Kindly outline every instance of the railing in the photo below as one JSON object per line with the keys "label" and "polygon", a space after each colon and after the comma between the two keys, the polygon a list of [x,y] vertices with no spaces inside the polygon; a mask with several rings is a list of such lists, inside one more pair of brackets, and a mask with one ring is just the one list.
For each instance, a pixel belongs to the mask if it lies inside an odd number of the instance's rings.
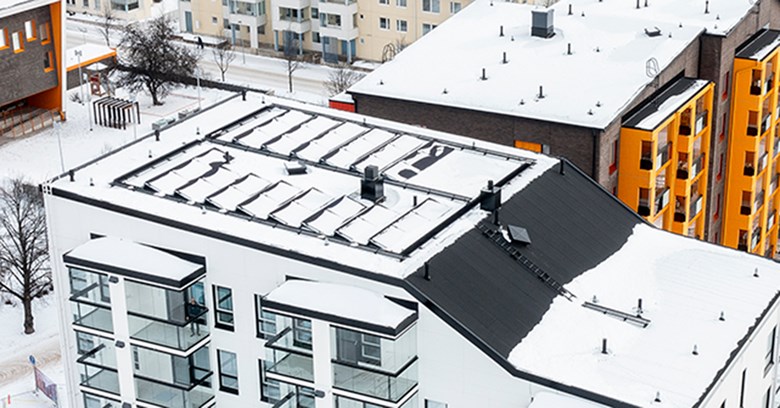
{"label": "railing", "polygon": [[696,177],[700,172],[703,161],[703,155],[699,155],[697,159],[694,160],[691,166],[690,170],[686,167],[688,162],[682,161],[679,162],[677,172],[677,179],[692,179]]}
{"label": "railing", "polygon": [[71,307],[74,317],[73,324],[95,329],[110,333],[114,332],[113,331],[112,314],[111,309],[106,307],[95,304],[89,304],[76,301],[71,301]]}
{"label": "railing", "polygon": [[267,372],[310,382],[313,382],[314,373],[313,372],[313,360],[311,356],[280,350],[273,350],[273,361],[266,369]]}
{"label": "railing", "polygon": [[756,170],[754,164],[751,162],[746,162],[743,169],[743,175],[746,176],[752,177],[756,175]]}
{"label": "railing", "polygon": [[640,169],[645,170],[651,170],[653,167],[653,161],[651,156],[649,155],[643,155],[640,159]]}
{"label": "railing", "polygon": [[691,203],[689,209],[690,219],[693,219],[701,211],[702,207],[703,197],[701,196],[691,197]]}
{"label": "railing", "polygon": [[637,211],[639,215],[644,216],[649,216],[651,212],[650,210],[649,199],[639,199],[639,202]]}
{"label": "railing", "polygon": [[318,0],[322,3],[342,4],[347,5],[355,4],[358,1],[354,0]]}
{"label": "railing", "polygon": [[664,146],[661,150],[656,156],[656,164],[655,168],[656,170],[662,167],[667,161],[669,157],[669,152],[667,146]]}
{"label": "railing", "polygon": [[213,397],[213,393],[208,381],[212,374],[210,371],[206,376],[202,378],[190,387],[186,387],[179,385],[166,384],[159,381],[136,376],[134,377],[136,390],[136,398],[140,401],[161,406],[175,408],[199,408]]}
{"label": "railing", "polygon": [[686,217],[685,210],[684,206],[676,204],[675,208],[674,217],[674,221],[677,222],[681,223],[686,221]]}
{"label": "railing", "polygon": [[656,213],[658,213],[662,211],[668,203],[669,199],[670,192],[669,188],[665,188],[661,193],[657,195],[655,203],[656,203]]}
{"label": "railing", "polygon": [[119,381],[117,371],[112,369],[92,366],[84,364],[79,364],[81,371],[81,380],[80,385],[102,391],[108,392],[119,396]]}
{"label": "railing", "polygon": [[764,192],[763,190],[759,192],[758,192],[755,199],[753,208],[756,209],[760,208],[763,204],[764,196]]}
{"label": "railing", "polygon": [[770,92],[773,86],[773,82],[774,76],[773,74],[766,79],[764,83],[764,87],[763,92],[764,94]]}
{"label": "railing", "polygon": [[394,375],[356,366],[348,363],[336,361],[332,361],[334,388],[340,389],[393,402],[397,402],[417,384],[416,359],[399,373]]}
{"label": "railing", "polygon": [[209,335],[209,328],[206,319],[207,310],[204,310],[201,314],[190,319],[188,322],[180,323],[144,316],[132,312],[128,312],[128,323],[130,331],[130,338],[133,339],[181,350],[187,350],[194,345]]}
{"label": "railing", "polygon": [[743,215],[749,215],[753,212],[753,208],[751,204],[751,203],[743,201],[740,208],[740,214]]}
{"label": "railing", "polygon": [[768,153],[765,152],[761,158],[759,160],[758,164],[758,168],[757,173],[761,173],[766,166],[768,161]]}
{"label": "railing", "polygon": [[772,211],[771,215],[770,213],[767,220],[767,230],[769,230],[774,226],[775,220],[776,211]]}
{"label": "railing", "polygon": [[698,135],[703,130],[706,125],[708,118],[708,111],[704,111],[698,114],[697,115],[695,125],[695,134]]}
{"label": "railing", "polygon": [[761,123],[760,134],[764,134],[768,131],[770,127],[771,113],[767,113],[764,118],[763,118]]}
{"label": "railing", "polygon": [[757,246],[760,240],[760,230],[761,229],[757,228],[753,231],[752,237],[751,235],[751,250],[754,250]]}
{"label": "railing", "polygon": [[756,124],[751,124],[747,126],[747,131],[746,131],[748,136],[756,136],[759,134],[758,129],[758,125]]}
{"label": "railing", "polygon": [[687,124],[681,124],[679,127],[679,134],[683,136],[690,136],[691,134],[691,128],[689,123],[685,123]]}
{"label": "railing", "polygon": [[773,178],[771,179],[769,189],[769,193],[770,197],[776,190],[778,185],[778,178],[777,173],[775,173]]}

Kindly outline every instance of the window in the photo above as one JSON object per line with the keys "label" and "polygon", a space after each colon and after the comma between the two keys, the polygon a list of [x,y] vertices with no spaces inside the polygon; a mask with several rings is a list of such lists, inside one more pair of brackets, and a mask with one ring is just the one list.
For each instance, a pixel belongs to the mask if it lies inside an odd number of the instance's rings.
{"label": "window", "polygon": [[719,193],[718,192],[717,197],[715,203],[715,209],[713,217],[714,220],[718,220],[719,218],[720,203],[721,199],[721,194]]}
{"label": "window", "polygon": [[454,14],[458,12],[462,9],[462,4],[459,2],[451,2],[450,5],[450,13],[453,14]]}
{"label": "window", "polygon": [[716,178],[719,182],[722,178],[723,174],[723,170],[725,158],[724,153],[721,153],[719,158],[718,167],[718,172]]}
{"label": "window", "polygon": [[133,365],[135,370],[139,370],[141,369],[140,364],[140,358],[138,348],[137,346],[133,346],[132,349],[132,357]]}
{"label": "window", "polygon": [[281,394],[280,385],[278,381],[271,379],[266,378],[265,373],[264,367],[266,363],[259,359],[260,385],[261,397],[261,401],[270,403],[274,403],[278,402],[281,398]]}
{"label": "window", "polygon": [[407,0],[396,0],[396,6],[399,7],[407,7]]}
{"label": "window", "polygon": [[549,154],[549,145],[532,142],[529,142],[516,139],[514,142],[514,147],[535,152]]}
{"label": "window", "polygon": [[379,25],[380,29],[387,30],[389,29],[389,24],[390,26],[389,19],[385,17],[380,17],[379,20]]}
{"label": "window", "polygon": [[722,116],[722,122],[721,120],[722,125],[720,135],[719,133],[719,138],[721,141],[725,139],[725,135],[727,131],[727,124],[728,126],[727,119],[727,115],[725,112]]}
{"label": "window", "polygon": [[436,25],[431,24],[427,23],[423,23],[422,25],[422,29],[423,35],[425,35],[436,27]]}
{"label": "window", "polygon": [[744,368],[742,373],[741,380],[740,392],[739,405],[740,408],[744,408],[745,387],[746,381],[746,370],[748,369]]}
{"label": "window", "polygon": [[216,16],[212,16],[211,18],[212,24],[218,24],[218,18]]}
{"label": "window", "polygon": [[375,365],[381,365],[381,342],[379,337],[367,334],[361,334],[361,361],[367,363]]}
{"label": "window", "polygon": [[730,72],[726,72],[723,77],[721,85],[722,85],[722,90],[721,99],[725,101],[728,97],[729,93],[729,86]]}
{"label": "window", "polygon": [[423,11],[427,12],[438,13],[440,12],[440,0],[423,0],[422,5],[422,7]]}
{"label": "window", "polygon": [[22,38],[22,33],[20,32],[14,32],[12,35],[12,41],[13,49],[15,53],[19,53],[24,51],[24,44]]}
{"label": "window", "polygon": [[50,24],[48,23],[44,23],[39,26],[39,33],[41,41],[41,44],[48,44],[50,41]]}
{"label": "window", "polygon": [[320,33],[316,32],[312,32],[312,42],[315,43],[319,43],[321,42]]}
{"label": "window", "polygon": [[407,21],[405,20],[397,20],[397,28],[396,26],[397,31],[402,32],[407,32],[408,28]]}
{"label": "window", "polygon": [[34,20],[27,20],[24,25],[25,31],[25,35],[26,39],[28,42],[36,39],[36,28]]}
{"label": "window", "polygon": [[293,332],[294,336],[293,338],[295,346],[310,349],[312,348],[312,343],[311,320],[299,319],[294,319]]}
{"label": "window", "polygon": [[8,34],[6,30],[7,29],[0,28],[0,50],[7,48],[8,48]]}
{"label": "window", "polygon": [[611,145],[611,152],[609,153],[610,159],[609,173],[610,175],[614,173],[617,169],[618,146],[618,140],[615,140]]}
{"label": "window", "polygon": [[447,404],[445,403],[430,400],[426,399],[425,402],[425,408],[447,408]]}
{"label": "window", "polygon": [[84,354],[92,350],[95,346],[93,336],[88,334],[76,331],[77,349],[77,354]]}
{"label": "window", "polygon": [[276,314],[268,311],[263,311],[261,305],[262,297],[256,294],[257,331],[257,336],[261,338],[270,338],[277,334]]}
{"label": "window", "polygon": [[214,301],[216,313],[216,317],[215,326],[224,329],[233,330],[234,321],[233,316],[232,293],[231,289],[214,285]]}
{"label": "window", "polygon": [[319,17],[319,12],[318,8],[314,7],[312,7],[311,10],[311,18],[314,19],[318,19]]}
{"label": "window", "polygon": [[777,325],[772,330],[767,340],[767,349],[765,357],[765,363],[764,376],[768,373],[772,366],[774,362],[775,354],[775,349],[776,337]]}
{"label": "window", "polygon": [[83,7],[88,8],[89,6],[89,0],[83,0],[82,5],[83,3]]}
{"label": "window", "polygon": [[53,71],[54,67],[53,66],[53,58],[52,53],[53,52],[49,51],[44,54],[44,70],[45,72],[49,72]]}
{"label": "window", "polygon": [[95,2],[95,6],[94,8],[99,11],[101,7],[101,2],[100,0],[96,0]]}
{"label": "window", "polygon": [[219,374],[220,390],[238,395],[238,378],[236,353],[234,353],[222,350],[217,350],[218,364]]}
{"label": "window", "polygon": [[389,0],[379,0],[379,4],[382,5],[389,5]]}

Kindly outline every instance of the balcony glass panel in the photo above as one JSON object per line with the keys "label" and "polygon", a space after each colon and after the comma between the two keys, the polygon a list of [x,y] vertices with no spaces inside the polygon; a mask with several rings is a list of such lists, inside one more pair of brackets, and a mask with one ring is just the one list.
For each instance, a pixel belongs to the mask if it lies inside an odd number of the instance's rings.
{"label": "balcony glass panel", "polygon": [[69,268],[70,290],[70,300],[84,303],[88,303],[109,308],[111,304],[110,294],[107,275],[83,270],[76,268]]}
{"label": "balcony glass panel", "polygon": [[358,366],[393,374],[406,365],[417,356],[416,344],[417,344],[416,325],[413,325],[396,339],[390,339],[343,328],[331,327],[331,355],[335,356],[335,360]]}
{"label": "balcony glass panel", "polygon": [[278,314],[273,314],[275,317],[275,325],[278,331],[277,335],[273,337],[267,342],[266,346],[276,349],[295,352],[300,354],[311,355],[312,345],[311,320],[294,318]]}
{"label": "balcony glass panel", "polygon": [[82,332],[76,331],[76,338],[77,352],[79,356],[77,360],[79,363],[113,369],[117,369],[116,360],[116,354],[113,340]]}
{"label": "balcony glass panel", "polygon": [[393,376],[386,374],[337,362],[333,362],[333,371],[334,387],[348,391],[377,398],[394,402],[398,401],[417,384],[417,360],[397,376]]}
{"label": "balcony glass panel", "polygon": [[201,318],[195,318],[188,323],[174,323],[132,315],[128,315],[128,322],[131,339],[143,341],[180,350],[186,350],[209,335],[209,328],[205,321],[205,315]]}
{"label": "balcony glass panel", "polygon": [[202,406],[213,397],[213,393],[207,381],[188,389],[171,385],[167,385],[136,377],[135,378],[136,396],[139,401],[145,402],[161,406],[173,408],[197,408]]}
{"label": "balcony glass panel", "polygon": [[313,361],[311,356],[280,350],[272,350],[271,354],[272,356],[265,371],[309,382],[313,382]]}
{"label": "balcony glass panel", "polygon": [[111,310],[106,308],[71,301],[71,309],[73,316],[73,324],[95,329],[110,333],[113,332],[113,327]]}
{"label": "balcony glass panel", "polygon": [[118,395],[119,395],[119,382],[117,372],[110,369],[91,366],[84,364],[79,364],[80,374],[80,384],[84,386]]}

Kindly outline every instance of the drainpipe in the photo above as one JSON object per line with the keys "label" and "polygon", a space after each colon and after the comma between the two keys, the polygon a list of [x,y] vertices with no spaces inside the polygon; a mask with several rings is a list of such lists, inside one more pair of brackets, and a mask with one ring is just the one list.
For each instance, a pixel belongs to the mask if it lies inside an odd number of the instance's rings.
{"label": "drainpipe", "polygon": [[598,180],[598,172],[597,174],[598,167],[598,163],[600,147],[599,131],[595,129],[591,129],[593,140],[592,165],[591,174],[592,178],[601,184],[600,180]]}

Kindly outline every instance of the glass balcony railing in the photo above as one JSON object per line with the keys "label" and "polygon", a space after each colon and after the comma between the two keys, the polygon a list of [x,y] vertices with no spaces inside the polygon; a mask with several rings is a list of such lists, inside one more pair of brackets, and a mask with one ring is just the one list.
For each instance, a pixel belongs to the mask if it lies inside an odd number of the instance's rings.
{"label": "glass balcony railing", "polygon": [[73,324],[98,330],[105,332],[112,333],[113,331],[112,315],[110,309],[105,307],[73,301],[71,301],[71,309],[73,316]]}
{"label": "glass balcony railing", "polygon": [[273,350],[273,360],[271,365],[270,363],[265,371],[309,382],[313,382],[314,376],[313,361],[311,356],[305,355],[279,350]]}
{"label": "glass balcony railing", "polygon": [[410,365],[397,375],[386,374],[380,371],[341,362],[333,361],[333,373],[334,387],[344,390],[393,402],[398,401],[417,384],[416,358]]}
{"label": "glass balcony railing", "polygon": [[187,350],[200,341],[209,335],[209,328],[206,319],[207,310],[204,308],[202,313],[198,316],[194,316],[189,321],[182,323],[175,322],[143,316],[133,313],[128,313],[128,322],[131,339],[143,341],[180,350]]}
{"label": "glass balcony railing", "polygon": [[108,392],[119,396],[119,384],[118,375],[116,371],[112,369],[83,364],[79,364],[80,370],[81,385],[87,387],[102,391]]}
{"label": "glass balcony railing", "polygon": [[649,200],[647,199],[639,199],[639,202],[637,211],[639,215],[644,216],[649,216],[651,211],[650,210]]}
{"label": "glass balcony railing", "polygon": [[666,188],[661,192],[657,192],[656,202],[656,213],[660,212],[665,208],[669,201],[670,189]]}
{"label": "glass balcony railing", "polygon": [[700,134],[706,125],[707,124],[708,116],[708,111],[704,111],[697,114],[697,115],[695,123],[695,133],[696,135]]}
{"label": "glass balcony railing", "polygon": [[689,214],[691,219],[692,219],[701,211],[702,207],[703,197],[701,196],[695,196],[691,198],[691,203],[689,209]]}
{"label": "glass balcony railing", "polygon": [[202,406],[211,399],[214,395],[209,383],[211,376],[211,372],[192,387],[179,386],[164,384],[160,382],[138,377],[134,377],[136,390],[136,397],[139,401],[171,408],[198,408]]}

